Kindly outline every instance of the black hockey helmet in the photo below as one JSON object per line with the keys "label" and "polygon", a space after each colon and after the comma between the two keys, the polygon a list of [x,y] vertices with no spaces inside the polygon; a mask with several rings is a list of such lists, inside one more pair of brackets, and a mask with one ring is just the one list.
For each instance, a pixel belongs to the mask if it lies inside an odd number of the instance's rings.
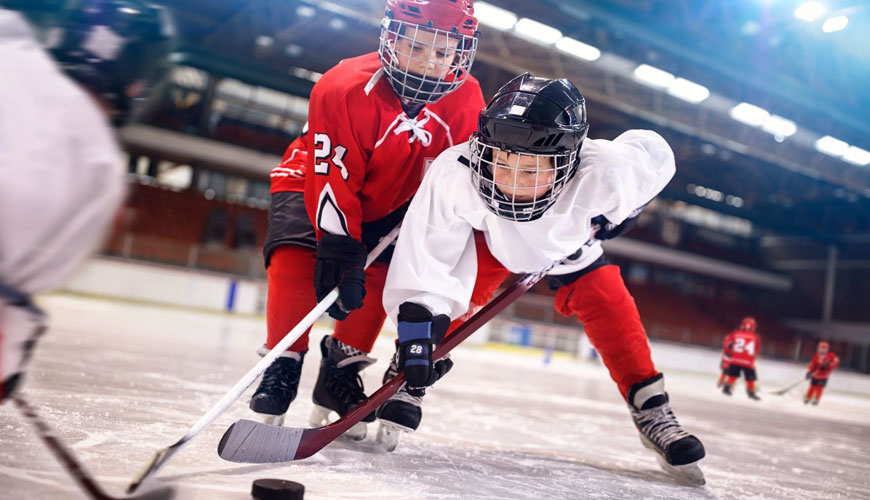
{"label": "black hockey helmet", "polygon": [[117,124],[125,121],[137,104],[145,99],[169,68],[168,56],[174,45],[176,32],[174,24],[167,10],[142,0],[0,0],[0,6],[21,11],[29,17],[41,34],[46,47],[66,73],[105,99],[118,114],[112,118]]}
{"label": "black hockey helmet", "polygon": [[[579,164],[579,152],[588,130],[584,98],[575,85],[566,79],[550,80],[525,73],[513,79],[501,88],[479,115],[478,130],[472,137],[470,165],[473,171],[472,180],[488,208],[501,217],[516,221],[529,221],[538,219],[554,203],[568,181],[576,174]],[[535,158],[536,174],[529,178],[529,168],[520,168],[520,164],[529,165],[531,160],[522,156]],[[518,197],[517,191],[534,191],[534,197]],[[520,182],[521,175],[533,181]],[[495,174],[497,168],[502,170],[498,180]],[[506,162],[507,155],[499,153],[510,154],[512,159]]]}

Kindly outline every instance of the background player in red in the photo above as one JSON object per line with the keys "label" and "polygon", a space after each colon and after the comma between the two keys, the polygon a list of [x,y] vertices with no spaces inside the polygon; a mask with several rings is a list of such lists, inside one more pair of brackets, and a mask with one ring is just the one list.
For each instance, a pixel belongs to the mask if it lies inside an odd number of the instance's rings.
{"label": "background player in red", "polygon": [[721,373],[719,378],[717,382],[717,388],[722,388],[728,376],[729,363],[726,360],[724,351],[723,350],[722,358],[720,363]]}
{"label": "background player in red", "polygon": [[[664,138],[649,130],[629,130],[611,141],[586,139],[588,127],[584,96],[570,81],[536,78],[526,72],[505,84],[480,114],[478,131],[470,141],[443,152],[431,166],[405,217],[384,293],[384,306],[397,323],[399,340],[397,366],[404,371],[408,394],[420,393],[445,373],[433,355],[433,346],[475,306],[484,304],[510,273],[538,272],[558,262],[549,272],[551,288],[555,289],[554,307],[563,315],[578,317],[626,402],[644,445],[655,451],[664,469],[696,483],[704,483],[698,463],[706,454],[700,441],[681,427],[670,408],[662,374],[656,370],[635,302],[626,288],[618,267],[607,262],[600,241],[620,235],[674,176],[674,155]],[[378,410],[379,416],[389,410],[390,400]]]}
{"label": "background player in red", "polygon": [[838,356],[829,350],[829,346],[828,342],[822,341],[817,345],[817,350],[810,362],[806,376],[810,381],[810,385],[807,392],[804,397],[804,404],[811,403],[814,405],[818,404],[831,372],[838,367],[840,362]]}
{"label": "background player in red", "polygon": [[[400,221],[423,176],[427,164],[443,150],[466,140],[475,129],[477,114],[484,104],[479,84],[469,73],[477,45],[478,33],[471,0],[388,0],[381,28],[379,52],[344,60],[323,75],[311,92],[307,132],[289,147],[280,166],[273,170],[268,234],[264,250],[268,273],[269,293],[267,307],[268,334],[265,349],[270,349],[334,287],[339,286],[339,299],[327,312],[337,320],[335,332],[321,343],[322,364],[313,395],[315,406],[311,424],[321,425],[331,410],[342,415],[366,398],[358,372],[375,361],[367,356],[386,317],[380,299],[391,249],[364,273],[363,268],[367,252]],[[267,370],[249,405],[256,412],[281,418],[296,395],[303,358],[308,348],[307,332]],[[365,436],[365,422],[351,433],[357,437]]]}
{"label": "background player in red", "polygon": [[742,320],[739,328],[728,335],[724,341],[723,362],[728,364],[727,373],[728,377],[722,389],[723,393],[730,396],[735,382],[742,372],[746,380],[747,394],[752,400],[761,400],[756,391],[756,385],[757,375],[755,367],[755,361],[760,349],[760,341],[756,331],[756,320],[751,317],[747,317]]}

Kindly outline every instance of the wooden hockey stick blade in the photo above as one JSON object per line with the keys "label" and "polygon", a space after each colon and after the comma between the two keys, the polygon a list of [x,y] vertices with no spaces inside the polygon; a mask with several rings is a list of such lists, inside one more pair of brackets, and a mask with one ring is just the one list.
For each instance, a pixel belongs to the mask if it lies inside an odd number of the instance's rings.
{"label": "wooden hockey stick blade", "polygon": [[89,498],[96,500],[132,499],[141,500],[169,500],[173,498],[175,492],[173,488],[167,486],[144,492],[138,495],[117,497],[109,495],[105,491],[88,472],[71,451],[55,435],[51,428],[41,418],[22,396],[18,395],[11,398],[20,412],[35,428],[38,436],[73,479]]}
{"label": "wooden hockey stick blade", "polygon": [[[133,492],[148,478],[156,474],[183,446],[197,435],[227,409],[267,368],[277,357],[292,345],[338,298],[338,289],[334,288],[277,344],[250,370],[237,382],[233,388],[218,401],[185,435],[172,445],[157,451],[143,469],[133,480],[127,488],[128,494]],[[402,224],[399,224],[380,240],[376,246],[369,253],[366,260],[366,269],[398,236]]]}
{"label": "wooden hockey stick blade", "polygon": [[[354,409],[332,423],[322,427],[305,429],[273,426],[248,420],[238,420],[227,429],[218,446],[218,454],[223,459],[239,463],[280,463],[307,458],[315,454],[385,402],[398,390],[404,380],[404,373],[399,373]],[[545,275],[546,271],[527,275],[511,285],[440,343],[433,354],[433,359],[440,359],[529,289]]]}

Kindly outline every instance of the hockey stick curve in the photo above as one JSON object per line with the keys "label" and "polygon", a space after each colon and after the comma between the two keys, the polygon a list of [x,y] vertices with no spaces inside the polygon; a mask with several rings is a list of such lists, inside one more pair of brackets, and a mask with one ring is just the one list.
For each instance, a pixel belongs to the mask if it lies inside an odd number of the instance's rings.
{"label": "hockey stick curve", "polygon": [[[181,438],[173,444],[156,452],[140,473],[136,476],[127,489],[127,493],[132,493],[149,477],[157,473],[183,446],[197,435],[227,409],[266,369],[276,359],[300,337],[338,298],[338,288],[336,287],[322,300],[277,344],[252,368],[245,374],[221,400],[217,403]],[[398,237],[401,223],[390,231],[368,254],[365,269]]]}
{"label": "hockey stick curve", "polygon": [[[371,413],[398,391],[404,379],[404,373],[400,372],[355,408],[334,422],[322,427],[304,429],[276,426],[244,419],[238,420],[227,429],[218,446],[218,455],[225,460],[240,463],[279,463],[303,459],[312,456]],[[512,284],[464,323],[435,348],[432,359],[440,359],[528,290],[543,277],[550,268],[536,273],[527,274]]]}
{"label": "hockey stick curve", "polygon": [[97,500],[135,499],[140,500],[171,500],[176,492],[170,487],[163,487],[137,495],[116,497],[109,495],[91,475],[72,452],[55,434],[51,428],[36,412],[26,399],[22,395],[12,396],[12,401],[21,414],[35,429],[38,436],[76,483],[90,499]]}

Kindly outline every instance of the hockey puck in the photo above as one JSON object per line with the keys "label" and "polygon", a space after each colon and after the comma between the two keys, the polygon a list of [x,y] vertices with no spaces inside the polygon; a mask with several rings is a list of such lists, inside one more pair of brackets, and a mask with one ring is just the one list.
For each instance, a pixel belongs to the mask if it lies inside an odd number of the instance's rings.
{"label": "hockey puck", "polygon": [[305,488],[302,484],[288,480],[274,479],[256,479],[252,485],[252,496],[254,500],[303,500]]}

